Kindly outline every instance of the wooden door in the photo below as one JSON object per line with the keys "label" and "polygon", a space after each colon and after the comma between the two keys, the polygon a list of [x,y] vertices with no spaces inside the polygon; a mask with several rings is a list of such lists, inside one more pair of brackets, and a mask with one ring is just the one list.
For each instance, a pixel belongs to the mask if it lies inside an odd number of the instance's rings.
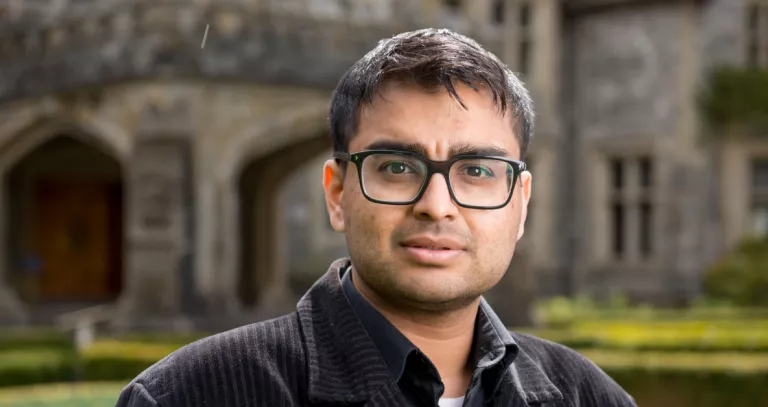
{"label": "wooden door", "polygon": [[35,252],[42,262],[42,272],[39,285],[40,299],[44,301],[102,301],[110,299],[115,288],[114,273],[119,273],[114,260],[115,244],[114,221],[113,194],[109,184],[97,181],[39,181],[36,189],[34,219],[34,242]]}

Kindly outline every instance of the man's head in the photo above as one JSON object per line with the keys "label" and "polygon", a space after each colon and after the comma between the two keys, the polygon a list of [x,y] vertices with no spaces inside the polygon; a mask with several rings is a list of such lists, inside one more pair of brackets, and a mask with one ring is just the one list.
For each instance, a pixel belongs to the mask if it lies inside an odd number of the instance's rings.
{"label": "man's head", "polygon": [[[470,39],[447,30],[430,29],[401,34],[384,41],[354,65],[341,79],[331,100],[330,124],[334,150],[342,160],[328,160],[323,171],[326,200],[333,228],[345,234],[353,266],[369,290],[390,303],[434,311],[462,307],[498,283],[510,263],[516,242],[522,235],[532,181],[521,162],[531,137],[533,122],[533,105],[523,84],[498,59]],[[391,154],[368,154],[372,150],[389,150]],[[459,161],[453,158],[472,155]]]}

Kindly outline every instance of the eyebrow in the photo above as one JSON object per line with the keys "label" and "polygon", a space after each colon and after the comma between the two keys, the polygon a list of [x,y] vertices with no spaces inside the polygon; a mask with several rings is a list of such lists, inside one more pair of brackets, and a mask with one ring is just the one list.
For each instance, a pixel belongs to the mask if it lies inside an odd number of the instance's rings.
{"label": "eyebrow", "polygon": [[[460,155],[472,155],[495,156],[500,156],[505,157],[509,155],[508,150],[496,146],[480,145],[463,143],[451,146],[449,153],[450,158]],[[392,150],[412,152],[428,157],[427,147],[419,143],[407,143],[391,140],[381,140],[371,143],[364,150]]]}

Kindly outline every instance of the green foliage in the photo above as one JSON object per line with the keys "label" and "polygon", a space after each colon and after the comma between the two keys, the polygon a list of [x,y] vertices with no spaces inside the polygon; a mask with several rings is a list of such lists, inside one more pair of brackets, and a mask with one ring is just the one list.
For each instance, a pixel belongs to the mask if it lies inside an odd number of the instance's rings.
{"label": "green foliage", "polygon": [[634,397],[639,406],[672,407],[713,407],[730,406],[734,407],[768,405],[768,394],[765,390],[768,385],[768,373],[737,374],[730,372],[714,371],[652,370],[641,368],[604,368],[606,372]]}
{"label": "green foliage", "polygon": [[68,349],[61,348],[23,347],[18,349],[0,351],[0,387],[79,380],[102,381],[122,380],[128,381],[156,362],[185,344],[182,340],[173,340],[172,336],[162,338],[158,343],[127,342],[114,340],[99,340],[79,355]]}
{"label": "green foliage", "polygon": [[721,135],[725,131],[736,128],[758,130],[758,135],[763,130],[768,129],[768,69],[747,69],[731,67],[725,67],[713,71],[710,76],[705,88],[701,92],[699,102],[701,113],[704,119],[711,127],[714,135]]}
{"label": "green foliage", "polygon": [[[601,347],[578,350],[604,370],[635,397],[640,405],[669,406],[683,407],[733,405],[764,405],[768,393],[763,392],[768,383],[768,353],[746,353],[732,350],[727,341],[744,341],[750,331],[762,335],[760,340],[768,344],[768,320],[740,321],[663,321],[626,322],[593,320],[572,324],[569,329],[560,328],[548,331],[552,335],[568,333],[574,337],[591,338]],[[185,340],[169,336],[156,342],[146,342],[109,339],[100,339],[76,358],[59,348],[35,348],[0,352],[0,386],[71,381],[74,377],[92,382],[113,381],[107,386],[113,403],[123,385],[147,368],[184,344]],[[712,344],[723,343],[720,348],[708,353],[684,351],[669,352],[642,350],[636,345],[643,343],[680,344],[697,340],[709,335]],[[65,398],[67,386],[55,385],[35,390],[42,400],[60,400],[61,405],[75,405]],[[83,405],[96,398],[78,393],[74,399]],[[16,394],[13,388],[0,389],[0,407],[8,394]],[[101,389],[97,395],[101,401],[110,397]],[[17,396],[15,406],[25,406]],[[54,389],[47,395],[43,394],[45,388]],[[541,336],[547,337],[547,331],[538,331]],[[617,306],[626,306],[617,301]]]}
{"label": "green foliage", "polygon": [[713,298],[731,302],[740,306],[768,306],[768,239],[748,239],[743,242],[732,252],[719,261],[707,271],[704,281],[704,288],[707,295]]}
{"label": "green foliage", "polygon": [[70,352],[60,349],[41,349],[9,350],[0,351],[0,386],[13,386],[60,381],[68,381],[74,379],[74,372],[73,365],[74,355]]}
{"label": "green foliage", "polygon": [[101,407],[114,405],[120,391],[125,385],[125,381],[114,383],[81,383],[51,384],[5,388],[0,389],[0,407],[43,407],[47,406],[66,407]]}
{"label": "green foliage", "polygon": [[60,331],[45,329],[36,329],[34,330],[4,330],[0,331],[0,352],[7,350],[41,348],[49,349],[53,348],[58,349],[68,349],[72,347],[72,341],[69,336]]}
{"label": "green foliage", "polygon": [[537,302],[536,307],[537,317],[543,327],[550,328],[566,328],[575,322],[592,321],[626,321],[647,322],[666,321],[670,322],[701,321],[705,320],[714,322],[723,320],[734,321],[768,320],[768,308],[752,308],[737,306],[725,300],[704,297],[696,299],[690,307],[678,309],[664,309],[654,308],[648,305],[629,305],[627,301],[619,296],[614,296],[612,300],[601,303],[591,299],[587,296],[582,296],[571,299],[564,297],[557,297]]}
{"label": "green foliage", "polygon": [[648,350],[670,352],[692,351],[705,352],[731,351],[744,352],[768,352],[768,320],[740,321],[712,321],[702,320],[672,321],[634,321],[628,322],[605,320],[584,320],[579,322],[574,322],[566,327],[520,330],[576,349],[607,349]]}

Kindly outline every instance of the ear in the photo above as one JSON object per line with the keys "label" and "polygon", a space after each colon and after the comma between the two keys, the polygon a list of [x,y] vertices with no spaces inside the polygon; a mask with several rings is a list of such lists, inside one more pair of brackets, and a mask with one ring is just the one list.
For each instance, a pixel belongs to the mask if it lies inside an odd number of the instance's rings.
{"label": "ear", "polygon": [[524,171],[520,176],[520,182],[519,182],[521,201],[521,215],[517,239],[519,241],[524,234],[525,226],[525,222],[527,218],[527,210],[529,202],[531,197],[532,189],[532,175],[529,171]]}
{"label": "ear", "polygon": [[327,208],[331,225],[335,231],[343,233],[345,230],[342,201],[343,188],[344,184],[344,172],[335,159],[330,159],[325,162],[323,169],[323,184]]}

